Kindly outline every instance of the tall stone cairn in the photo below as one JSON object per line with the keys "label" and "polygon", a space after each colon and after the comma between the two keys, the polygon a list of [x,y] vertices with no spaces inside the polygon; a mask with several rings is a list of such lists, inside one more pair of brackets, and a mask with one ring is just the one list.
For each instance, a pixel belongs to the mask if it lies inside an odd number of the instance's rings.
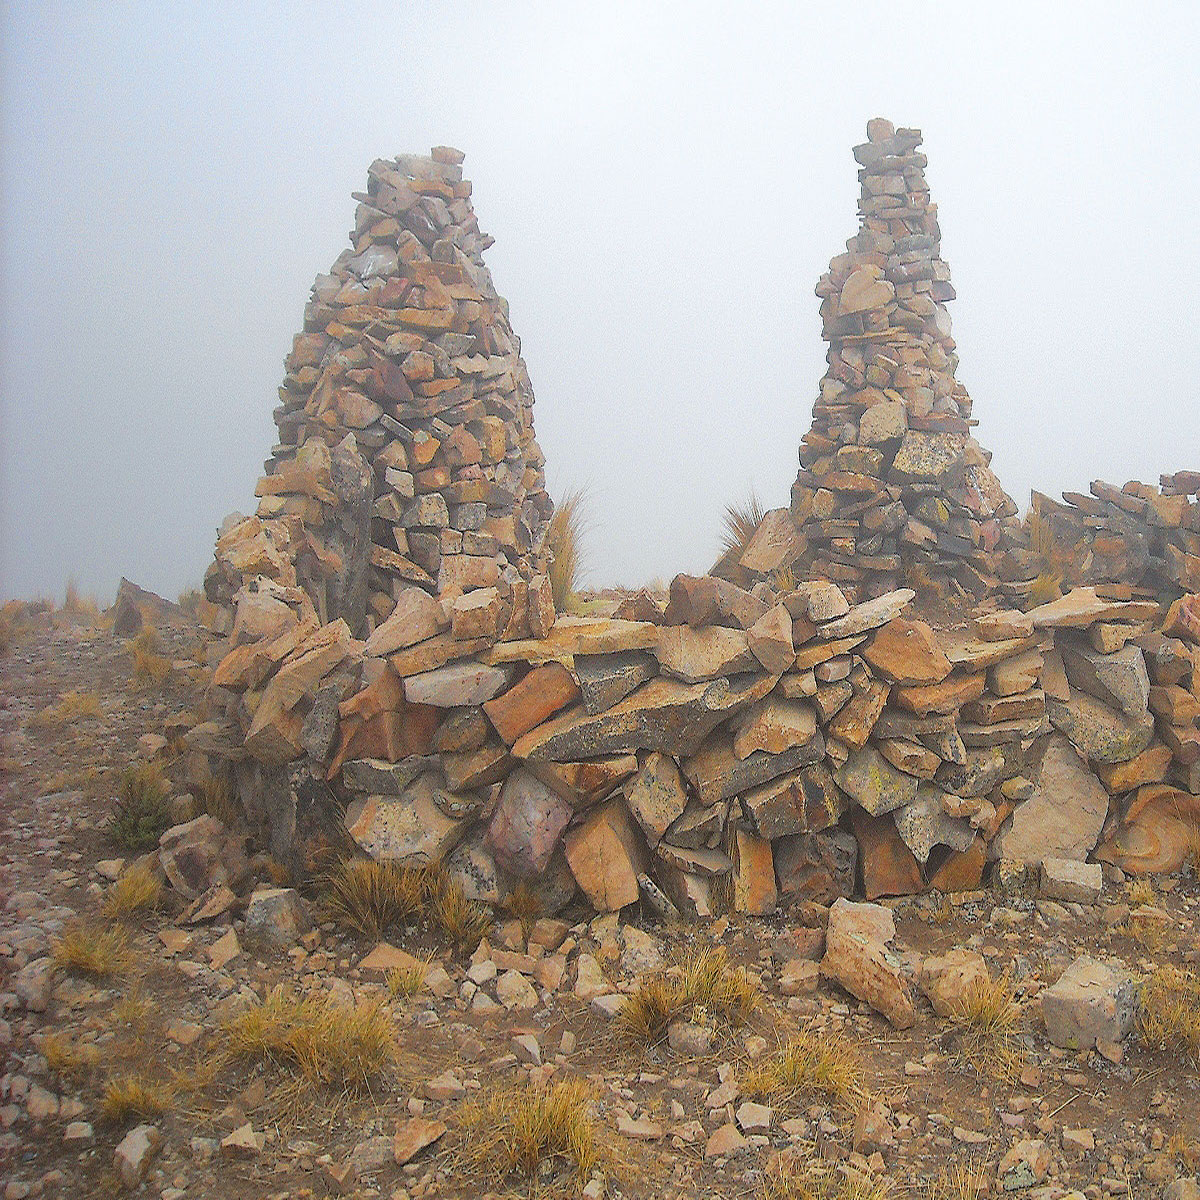
{"label": "tall stone cairn", "polygon": [[261,624],[273,604],[284,628],[281,605],[324,624],[342,618],[355,638],[369,637],[418,588],[441,602],[446,636],[479,643],[529,635],[531,609],[535,628],[554,620],[546,571],[545,533],[552,509],[532,420],[534,395],[504,299],[498,295],[482,255],[493,239],[479,230],[459,150],[436,146],[428,157],[406,154],[370,165],[366,191],[359,193],[351,244],[315,282],[287,363],[275,417],[280,435],[257,488],[257,514],[225,522],[205,584],[207,622],[216,634],[232,632],[243,600]]}
{"label": "tall stone cairn", "polygon": [[955,297],[948,266],[940,255],[940,229],[924,173],[928,158],[918,150],[922,134],[877,117],[867,124],[868,141],[852,151],[861,168],[860,230],[817,283],[828,365],[800,453],[801,468],[792,492],[791,512],[801,534],[795,576],[822,576],[863,597],[881,595],[905,581],[917,587],[950,579],[975,596],[997,585],[999,575],[1024,575],[1018,564],[1005,571],[998,552],[1017,537],[1016,506],[988,467],[990,456],[972,437],[971,399],[955,376],[958,360],[946,303]]}

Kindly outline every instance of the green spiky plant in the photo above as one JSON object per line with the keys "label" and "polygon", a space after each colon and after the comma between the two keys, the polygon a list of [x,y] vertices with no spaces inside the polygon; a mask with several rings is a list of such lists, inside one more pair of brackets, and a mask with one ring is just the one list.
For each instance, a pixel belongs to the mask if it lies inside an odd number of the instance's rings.
{"label": "green spiky plant", "polygon": [[765,514],[755,491],[751,489],[743,501],[726,503],[723,512],[720,548],[722,557],[740,555],[761,523]]}

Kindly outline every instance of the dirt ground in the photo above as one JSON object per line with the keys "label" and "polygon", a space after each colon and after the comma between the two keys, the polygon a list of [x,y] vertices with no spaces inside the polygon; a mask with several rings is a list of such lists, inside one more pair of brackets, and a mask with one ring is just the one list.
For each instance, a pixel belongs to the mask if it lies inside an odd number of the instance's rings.
{"label": "dirt ground", "polygon": [[[15,990],[19,970],[51,953],[55,938],[79,921],[117,927],[101,910],[116,858],[132,858],[106,832],[117,772],[139,758],[139,738],[198,705],[199,672],[185,666],[197,638],[185,631],[167,635],[177,665],[163,685],[134,683],[127,644],[88,615],[41,614],[0,658],[0,1146],[2,1196],[100,1197],[127,1194],[113,1161],[116,1146],[143,1119],[162,1137],[135,1193],[172,1198],[371,1196],[478,1197],[487,1193],[640,1197],[772,1196],[767,1167],[782,1161],[793,1174],[819,1161],[848,1197],[855,1179],[878,1177],[885,1196],[962,1198],[977,1194],[1184,1197],[1200,1148],[1200,1095],[1195,1064],[1129,1035],[1115,1063],[1093,1051],[1074,1055],[1048,1044],[1035,997],[1080,954],[1119,958],[1137,975],[1164,961],[1187,968],[1200,956],[1195,879],[1159,880],[1153,897],[1110,884],[1096,906],[1064,905],[983,893],[896,902],[897,945],[915,956],[971,947],[1013,981],[1020,1009],[1014,1070],[1007,1080],[973,1066],[961,1049],[960,1030],[919,1001],[917,1025],[902,1032],[825,980],[812,993],[784,996],[780,974],[821,914],[790,909],[766,920],[723,919],[705,928],[669,928],[642,916],[596,922],[569,910],[563,982],[535,991],[533,1008],[471,1003],[467,966],[424,927],[401,929],[390,941],[441,963],[452,985],[393,999],[381,978],[358,967],[374,944],[325,923],[294,946],[273,948],[246,938],[237,907],[215,923],[182,925],[180,899],[123,923],[134,954],[120,973],[95,981],[58,969],[45,1011],[32,1011]],[[337,998],[383,999],[395,1037],[395,1061],[368,1090],[351,1094],[307,1083],[281,1062],[244,1062],[227,1054],[226,1021],[279,984]],[[617,993],[630,991],[656,967],[717,943],[759,985],[759,1010],[739,1029],[711,1020],[712,1046],[694,1057],[622,1037],[608,1010],[575,994],[578,954],[593,954]],[[462,1106],[484,1093],[575,1078],[588,1082],[601,1162],[588,1191],[555,1161],[528,1181],[494,1179],[483,1163],[468,1168]],[[765,1119],[743,1108],[740,1080],[788,1038],[803,1031],[844,1034],[856,1047],[862,1070],[853,1100],[810,1097]],[[106,1085],[129,1076],[158,1091],[163,1112],[108,1120],[102,1106]],[[415,1115],[444,1121],[445,1136],[402,1167],[389,1152],[396,1124]],[[1020,1141],[1044,1143],[1045,1157],[1033,1186],[1002,1160]],[[99,699],[99,714],[58,721],[47,714],[70,692]],[[936,1189],[938,1176],[959,1163],[978,1173],[983,1191]],[[529,949],[511,920],[488,933],[488,945],[515,953]],[[232,927],[241,939],[240,954],[215,968],[207,950]],[[732,1125],[730,1151],[709,1139]],[[248,1124],[253,1137],[221,1144]]]}

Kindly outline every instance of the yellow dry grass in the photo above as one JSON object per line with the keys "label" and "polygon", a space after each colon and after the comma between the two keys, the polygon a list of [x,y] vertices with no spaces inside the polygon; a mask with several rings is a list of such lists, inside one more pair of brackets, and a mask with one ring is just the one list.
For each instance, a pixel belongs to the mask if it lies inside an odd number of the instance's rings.
{"label": "yellow dry grass", "polygon": [[388,970],[385,979],[389,994],[393,998],[413,996],[421,987],[432,961],[430,958],[415,960],[410,964],[394,966]]}
{"label": "yellow dry grass", "polygon": [[757,1010],[761,998],[758,989],[742,969],[730,967],[725,947],[706,948],[679,964],[646,976],[627,997],[617,1016],[616,1027],[627,1039],[651,1046],[662,1039],[673,1021],[681,1017],[719,1020],[731,1026],[740,1026]]}
{"label": "yellow dry grass", "polygon": [[421,869],[363,858],[345,860],[333,870],[326,881],[324,905],[331,918],[339,924],[372,939],[377,939],[389,929],[418,915],[424,906],[427,889],[426,873]]}
{"label": "yellow dry grass", "polygon": [[982,1165],[970,1163],[955,1163],[948,1167],[941,1168],[937,1177],[926,1185],[926,1200],[979,1200],[988,1193],[989,1181],[989,1173]]}
{"label": "yellow dry grass", "polygon": [[197,797],[201,811],[219,820],[228,828],[232,828],[240,823],[241,813],[232,779],[226,774],[219,775],[208,773],[201,778],[196,789]]}
{"label": "yellow dry grass", "polygon": [[846,1104],[865,1095],[863,1068],[857,1049],[851,1041],[837,1033],[801,1031],[772,1054],[750,1067],[740,1082],[744,1095],[769,1103],[775,1111],[797,1113],[814,1100]]}
{"label": "yellow dry grass", "polygon": [[52,957],[58,966],[72,973],[98,980],[107,979],[123,973],[132,966],[134,958],[125,929],[120,926],[100,925],[80,920],[67,925],[58,937],[52,940]]}
{"label": "yellow dry grass", "polygon": [[170,1107],[174,1095],[173,1088],[144,1074],[126,1074],[109,1079],[105,1084],[101,1100],[101,1114],[106,1121],[116,1124],[125,1124],[133,1119],[149,1120],[163,1113]]}
{"label": "yellow dry grass", "polygon": [[551,557],[548,573],[555,607],[558,611],[567,611],[581,584],[582,572],[582,543],[586,530],[586,491],[580,487],[567,490],[555,507],[548,526],[545,543]]}
{"label": "yellow dry grass", "polygon": [[994,980],[980,984],[969,990],[959,1003],[951,1018],[956,1025],[955,1046],[958,1056],[983,1077],[1010,1082],[1019,1074],[1023,1059],[1018,1033],[1020,1013],[1014,987],[1006,974]]}
{"label": "yellow dry grass", "polygon": [[546,1089],[533,1087],[495,1089],[487,1097],[465,1103],[458,1112],[457,1127],[463,1138],[458,1156],[465,1170],[500,1186],[515,1178],[530,1180],[568,1168],[580,1183],[589,1179],[599,1162],[596,1128],[591,1114],[592,1088],[584,1081],[571,1078]]}
{"label": "yellow dry grass", "polygon": [[765,514],[763,507],[754,490],[751,490],[742,502],[731,502],[724,507],[722,518],[722,529],[720,537],[720,550],[722,557],[733,554],[740,555],[761,523]]}
{"label": "yellow dry grass", "polygon": [[295,1069],[309,1082],[351,1090],[368,1087],[395,1060],[395,1042],[389,1017],[380,1003],[370,1002],[348,1007],[330,1004],[315,996],[301,996],[279,985],[262,1002],[231,1019],[225,1030],[229,1051],[236,1057],[274,1063]]}
{"label": "yellow dry grass", "polygon": [[163,894],[163,881],[147,862],[138,862],[126,869],[109,889],[104,900],[103,909],[106,916],[117,919],[128,917],[138,913],[155,910],[161,905]]}
{"label": "yellow dry grass", "polygon": [[513,887],[504,901],[503,908],[520,923],[524,936],[528,938],[537,920],[543,913],[543,906],[541,898],[535,888],[526,880],[520,880]]}
{"label": "yellow dry grass", "polygon": [[782,1153],[771,1158],[763,1177],[762,1194],[765,1200],[892,1200],[894,1193],[890,1184],[884,1179],[858,1172],[847,1166],[839,1170],[798,1162],[791,1156]]}
{"label": "yellow dry grass", "polygon": [[92,1043],[82,1041],[65,1031],[55,1031],[44,1036],[40,1048],[50,1070],[59,1077],[77,1082],[90,1075],[100,1066],[102,1055],[99,1047]]}
{"label": "yellow dry grass", "polygon": [[440,879],[430,904],[430,916],[459,953],[472,953],[491,926],[492,918],[490,910],[482,904],[468,899],[461,885],[456,882]]}
{"label": "yellow dry grass", "polygon": [[88,718],[100,718],[104,715],[99,693],[70,690],[61,694],[59,702],[43,709],[32,718],[31,724],[41,727],[53,727]]}
{"label": "yellow dry grass", "polygon": [[1127,899],[1131,908],[1151,906],[1157,902],[1157,894],[1152,881],[1148,879],[1139,879],[1130,882],[1127,887]]}
{"label": "yellow dry grass", "polygon": [[1200,1062],[1200,981],[1195,974],[1170,966],[1162,966],[1139,984],[1138,1032],[1144,1044],[1168,1051],[1195,1062]]}

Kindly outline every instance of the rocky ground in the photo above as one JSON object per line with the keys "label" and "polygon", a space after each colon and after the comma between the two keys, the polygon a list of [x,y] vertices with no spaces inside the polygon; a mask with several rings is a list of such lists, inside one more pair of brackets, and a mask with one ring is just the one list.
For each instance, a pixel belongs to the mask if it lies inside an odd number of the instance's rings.
{"label": "rocky ground", "polygon": [[[0,658],[0,816],[6,853],[0,876],[0,1172],[5,1196],[307,1197],[340,1194],[401,1198],[533,1193],[620,1197],[808,1196],[799,1183],[818,1165],[812,1195],[970,1198],[974,1195],[1200,1197],[1192,1176],[1200,1159],[1200,1094],[1194,1062],[1131,1025],[1137,981],[1167,963],[1190,971],[1199,953],[1196,880],[1187,875],[1133,888],[1110,877],[1092,904],[989,891],[905,901],[878,908],[835,911],[832,925],[852,930],[842,964],[826,941],[829,910],[799,905],[768,919],[722,918],[703,927],[667,927],[641,915],[497,918],[474,953],[455,953],[424,923],[393,929],[384,948],[327,920],[318,896],[305,896],[295,929],[286,903],[246,907],[252,878],[208,921],[168,885],[157,909],[118,920],[104,902],[137,855],[114,845],[107,828],[117,772],[149,754],[170,755],[173,723],[198,700],[189,633],[164,634],[173,668],[163,683],[135,681],[129,645],[88,614],[35,616]],[[361,1089],[322,1085],[296,1073],[285,1052],[254,1060],[234,1054],[229,1025],[280,985],[348,1014],[376,1002],[395,1046],[390,1062]],[[488,1136],[504,1115],[472,1124],[473,1105],[487,1095],[521,1096],[580,1080],[598,1160],[574,1181],[567,1153],[534,1167],[532,1180],[498,1178],[500,1152]],[[619,1017],[628,996],[667,968],[668,981],[713,946],[752,983],[756,1003],[739,1023],[707,996],[688,1004],[661,1039],[633,1036]],[[793,1096],[762,1091],[779,1048],[799,1037],[801,1045],[851,1048],[839,1086],[823,1086],[810,1074]],[[968,1020],[954,1000],[981,971],[1011,983],[990,1034],[984,1012]],[[110,970],[89,977],[68,961],[61,939],[107,935],[118,952]],[[399,950],[430,962],[412,996],[386,968],[410,961]],[[1114,973],[1083,963],[1044,1003],[1042,993],[1082,956],[1120,967]],[[282,883],[250,846],[247,871],[266,887]],[[910,1011],[897,1011],[889,987],[917,997]],[[176,796],[177,816],[193,816],[194,803]]]}

